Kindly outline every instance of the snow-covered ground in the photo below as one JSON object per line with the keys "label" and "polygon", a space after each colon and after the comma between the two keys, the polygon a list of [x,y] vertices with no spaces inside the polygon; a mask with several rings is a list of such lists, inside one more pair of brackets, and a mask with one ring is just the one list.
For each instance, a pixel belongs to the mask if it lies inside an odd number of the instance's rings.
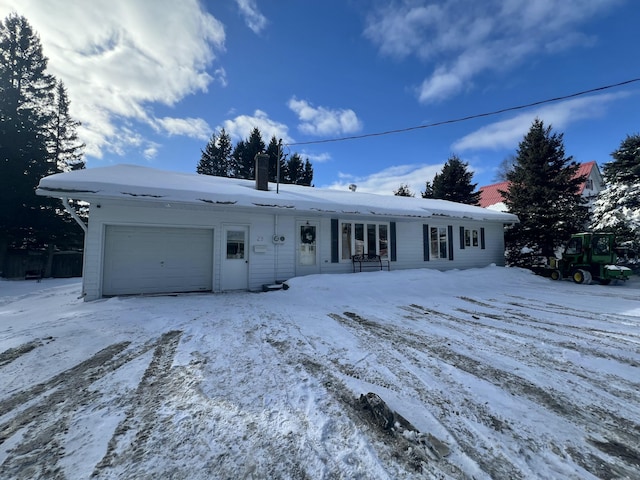
{"label": "snow-covered ground", "polygon": [[[87,303],[80,300],[79,280],[0,281],[0,478],[104,478],[243,479],[574,478],[640,478],[640,283],[636,277],[624,284],[606,286],[553,282],[520,269],[492,268],[444,272],[425,270],[312,276],[290,280],[290,289],[265,293],[241,293],[115,298]],[[360,396],[374,392],[396,414],[385,412],[396,423],[387,430]]]}

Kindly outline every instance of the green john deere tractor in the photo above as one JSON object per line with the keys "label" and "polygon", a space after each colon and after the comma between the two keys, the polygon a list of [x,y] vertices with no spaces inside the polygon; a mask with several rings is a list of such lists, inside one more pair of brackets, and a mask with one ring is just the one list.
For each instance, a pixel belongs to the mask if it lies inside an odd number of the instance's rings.
{"label": "green john deere tractor", "polygon": [[615,249],[615,236],[611,233],[580,233],[572,235],[564,250],[561,260],[551,256],[548,267],[551,271],[547,274],[556,281],[569,276],[577,284],[588,284],[595,280],[604,285],[610,284],[612,280],[620,280],[625,281],[632,275],[632,270],[624,266],[617,265],[617,255]]}

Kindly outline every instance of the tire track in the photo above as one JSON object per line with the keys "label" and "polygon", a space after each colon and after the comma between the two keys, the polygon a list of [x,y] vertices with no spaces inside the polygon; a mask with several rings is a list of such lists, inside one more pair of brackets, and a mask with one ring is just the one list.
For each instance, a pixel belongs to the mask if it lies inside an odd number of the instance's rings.
{"label": "tire track", "polygon": [[[528,380],[509,372],[504,371],[446,347],[448,339],[437,336],[428,336],[395,326],[391,328],[380,323],[365,319],[352,312],[344,312],[344,316],[331,314],[330,316],[345,325],[357,330],[361,338],[361,327],[365,327],[365,334],[377,353],[391,348],[387,345],[375,349],[375,344],[390,343],[397,346],[401,345],[438,359],[458,369],[496,386],[515,396],[523,397],[551,411],[568,422],[578,425],[590,424],[601,425],[600,434],[610,442],[617,442],[630,450],[634,456],[638,454],[631,445],[635,445],[640,431],[640,426],[632,423],[612,412],[601,409],[588,409],[577,405],[562,393],[548,388],[543,388]],[[458,433],[450,431],[469,456],[478,461],[484,470],[494,476],[503,477],[506,472],[509,478],[523,477],[523,473],[507,460],[503,461],[500,456],[487,458],[487,451],[479,450],[476,443],[479,439],[468,432],[475,441],[470,442]],[[580,466],[595,475],[613,478],[638,475],[637,469],[627,463],[623,454],[620,458],[626,466],[615,465],[594,453],[590,453],[580,458],[590,458]],[[496,475],[496,465],[501,466],[501,472]],[[411,363],[417,360],[405,356]],[[398,368],[402,369],[402,361],[398,361]],[[424,368],[424,363],[416,363],[420,368]],[[558,451],[563,450],[556,445]],[[403,374],[397,374],[399,379]]]}
{"label": "tire track", "polygon": [[64,456],[63,439],[69,428],[69,423],[75,412],[98,399],[100,393],[90,388],[92,384],[144,354],[163,341],[155,339],[128,351],[129,341],[109,345],[86,360],[46,381],[14,394],[0,402],[0,418],[10,417],[0,424],[0,446],[20,432],[22,436],[11,449],[6,459],[0,466],[0,478],[30,479],[35,478],[64,478],[58,463],[59,459]]}
{"label": "tire track", "polygon": [[[354,332],[365,344],[367,349],[384,359],[383,363],[396,377],[388,384],[396,384],[390,389],[406,396],[408,392],[413,392],[424,405],[432,405],[436,411],[430,410],[455,440],[459,448],[491,478],[525,479],[528,475],[495,448],[490,439],[482,436],[467,424],[477,421],[495,430],[495,426],[503,423],[495,416],[491,414],[485,405],[480,405],[468,399],[468,392],[449,381],[450,390],[457,390],[458,394],[453,394],[454,398],[465,398],[464,408],[469,412],[468,418],[461,414],[462,409],[453,404],[444,392],[436,390],[419,375],[407,367],[410,365],[419,371],[425,369],[425,360],[417,357],[411,351],[423,352],[425,348],[415,346],[423,345],[417,340],[408,343],[403,333],[363,318],[352,312],[344,312],[344,316],[335,314],[329,316]],[[430,337],[420,336],[423,342],[443,342],[443,338],[436,336]],[[367,371],[355,378],[370,381]],[[350,375],[350,369],[342,369],[344,375]],[[397,355],[390,356],[385,353],[395,351]],[[392,348],[383,343],[392,343]]]}
{"label": "tire track", "polygon": [[0,353],[0,368],[14,361],[38,347],[43,345],[43,341],[49,342],[54,340],[53,337],[48,337],[41,340],[34,340],[30,342],[25,343],[17,347],[11,348]]}
{"label": "tire track", "polygon": [[120,466],[124,464],[133,465],[140,464],[145,455],[147,443],[152,431],[158,422],[158,409],[162,405],[164,390],[171,382],[170,372],[174,357],[183,332],[179,331],[171,331],[164,334],[157,343],[152,359],[137,388],[130,403],[131,407],[127,412],[125,418],[120,422],[108,444],[107,451],[102,459],[95,467],[92,477],[100,477],[102,473],[107,467]]}

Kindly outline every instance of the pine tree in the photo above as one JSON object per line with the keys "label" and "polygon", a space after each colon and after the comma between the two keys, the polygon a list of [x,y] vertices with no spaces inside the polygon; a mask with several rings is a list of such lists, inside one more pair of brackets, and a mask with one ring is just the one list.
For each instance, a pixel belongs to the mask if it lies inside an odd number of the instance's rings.
{"label": "pine tree", "polygon": [[53,157],[53,162],[58,172],[64,172],[81,169],[85,168],[85,163],[83,159],[85,144],[80,141],[77,133],[77,129],[81,124],[70,116],[69,108],[70,104],[67,91],[61,80],[56,83],[55,108],[50,140],[51,145],[49,149]]}
{"label": "pine tree", "polygon": [[283,183],[294,184],[300,184],[304,177],[304,164],[301,157],[298,153],[294,153],[286,162],[286,171],[287,175]]}
{"label": "pine tree", "polygon": [[406,184],[402,184],[393,192],[395,196],[414,197],[415,195],[410,189],[408,185]]}
{"label": "pine tree", "polygon": [[477,205],[479,201],[480,191],[475,191],[477,184],[471,184],[473,173],[468,170],[468,163],[463,163],[458,156],[453,155],[446,162],[440,174],[436,174],[431,185],[427,181],[425,192],[422,192],[422,197],[427,198],[442,199],[472,205]]}
{"label": "pine tree", "polygon": [[313,173],[314,175],[313,167],[311,163],[308,159],[305,159],[302,177],[300,184],[306,186],[312,186],[313,182]]}
{"label": "pine tree", "polygon": [[237,170],[234,176],[237,178],[250,179],[254,179],[255,161],[256,154],[264,152],[265,146],[258,128],[256,127],[251,131],[249,138],[245,141],[239,141],[234,149],[232,156],[237,164]]}
{"label": "pine tree", "polygon": [[55,163],[51,162],[52,155],[48,148],[51,142],[50,135],[55,111],[54,96],[55,78],[46,73],[47,59],[43,54],[40,40],[24,17],[11,13],[0,25],[0,206],[0,270],[3,263],[7,247],[19,248],[44,245],[49,242],[51,215],[55,216],[53,201],[35,196],[35,188],[41,178],[56,171]]}
{"label": "pine tree", "polygon": [[572,234],[583,229],[588,215],[588,211],[579,192],[579,187],[585,177],[575,177],[580,166],[570,157],[566,157],[563,142],[563,134],[552,133],[552,126],[545,127],[541,120],[536,119],[519,145],[513,169],[507,173],[507,179],[510,183],[509,190],[502,192],[510,212],[518,216],[521,222],[509,228],[506,233],[507,259],[510,264],[525,266],[529,263],[527,252],[546,257],[554,255],[556,249]]}
{"label": "pine tree", "polygon": [[[269,182],[275,183],[279,180],[282,184],[283,178],[284,167],[285,161],[283,152],[282,141],[273,136],[267,148],[266,152],[269,157]],[[280,178],[278,178],[278,161],[279,163]]]}
{"label": "pine tree", "polygon": [[615,233],[618,243],[631,241],[636,249],[640,248],[640,135],[629,135],[621,144],[619,148],[611,154],[613,160],[603,166],[603,174],[607,187],[601,191],[594,205],[591,228],[598,231],[609,231]]}
{"label": "pine tree", "polygon": [[211,137],[202,153],[201,158],[197,166],[196,170],[198,174],[228,177],[233,176],[233,171],[231,158],[232,148],[230,137],[223,128],[218,136],[214,131]]}

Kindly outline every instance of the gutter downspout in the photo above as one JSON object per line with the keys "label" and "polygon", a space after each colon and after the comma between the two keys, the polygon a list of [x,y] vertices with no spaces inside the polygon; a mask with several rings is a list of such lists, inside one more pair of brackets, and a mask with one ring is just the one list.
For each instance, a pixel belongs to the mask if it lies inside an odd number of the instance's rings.
{"label": "gutter downspout", "polygon": [[70,206],[69,201],[69,199],[65,197],[64,196],[61,200],[65,208],[65,209],[71,216],[80,226],[83,230],[85,235],[87,234],[88,230],[87,226],[77,214],[74,209]]}

